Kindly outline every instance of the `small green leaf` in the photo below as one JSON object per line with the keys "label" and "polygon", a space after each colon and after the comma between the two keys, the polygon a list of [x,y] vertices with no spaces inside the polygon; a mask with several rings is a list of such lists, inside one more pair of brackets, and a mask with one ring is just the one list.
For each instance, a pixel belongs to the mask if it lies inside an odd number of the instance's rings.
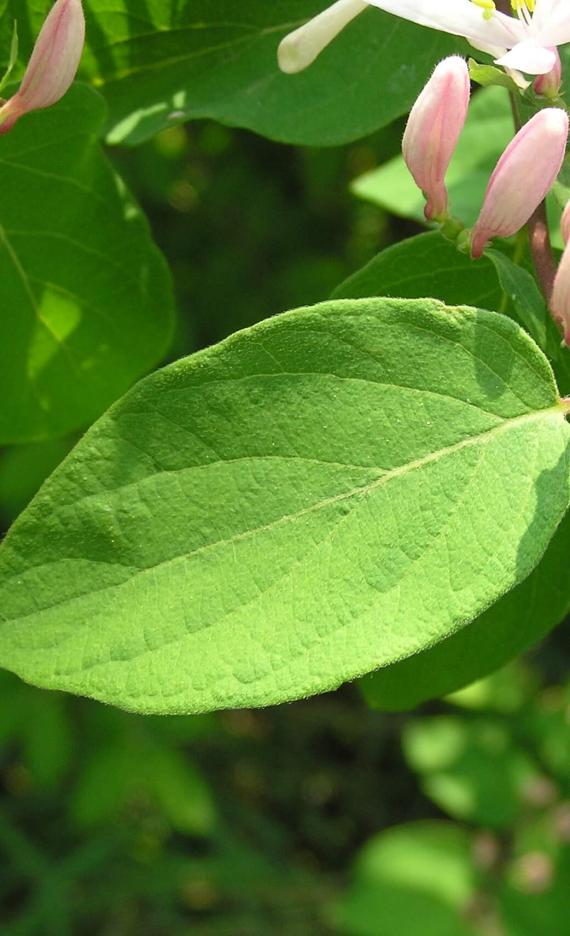
{"label": "small green leaf", "polygon": [[403,747],[408,764],[422,776],[422,790],[436,803],[452,817],[494,827],[510,826],[525,809],[527,792],[534,781],[540,778],[539,771],[525,752],[514,744],[506,724],[497,719],[469,719],[443,715],[432,718],[411,721],[406,724],[403,736]]}
{"label": "small green leaf", "polygon": [[389,829],[370,839],[358,856],[350,888],[340,904],[338,913],[342,931],[355,936],[400,936],[420,933],[424,936],[475,936],[476,931],[468,921],[468,910],[476,894],[477,878],[471,855],[471,836],[465,829],[440,821],[409,823]]}
{"label": "small green leaf", "polygon": [[0,563],[0,661],[29,682],[88,695],[142,712],[187,712],[274,703],[332,689],[344,681],[417,653],[458,631],[532,571],[544,553],[569,503],[568,452],[570,433],[549,366],[537,347],[511,320],[489,312],[445,306],[432,300],[364,300],[333,302],[276,317],[146,378],[90,429],[15,524],[2,547]]}
{"label": "small green leaf", "polygon": [[496,250],[488,249],[485,254],[495,267],[502,289],[511,301],[516,319],[522,324],[551,361],[562,394],[570,393],[570,350],[562,344],[561,331],[555,324],[549,312],[545,301],[533,276],[522,267],[512,262],[508,257]]}
{"label": "small green leaf", "polygon": [[517,95],[521,92],[518,87],[511,77],[503,70],[494,66],[485,64],[480,64],[470,57],[468,61],[469,72],[471,80],[476,82],[484,87],[497,86],[505,88],[510,92]]}

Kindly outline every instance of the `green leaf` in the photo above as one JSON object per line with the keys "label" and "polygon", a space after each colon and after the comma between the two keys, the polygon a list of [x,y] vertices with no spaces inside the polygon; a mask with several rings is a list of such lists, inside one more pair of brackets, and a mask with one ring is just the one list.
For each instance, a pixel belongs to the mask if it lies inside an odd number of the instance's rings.
{"label": "green leaf", "polygon": [[516,318],[526,329],[550,359],[562,394],[570,393],[570,350],[562,344],[562,338],[560,330],[555,324],[549,312],[544,299],[533,277],[522,267],[514,263],[506,256],[498,251],[489,249],[485,253],[495,267],[502,289],[511,301]]}
{"label": "green leaf", "polygon": [[[492,672],[539,641],[570,612],[570,599],[566,585],[566,558],[570,545],[570,514],[563,522],[541,563],[528,580],[502,599],[468,627],[433,647],[363,678],[360,687],[369,705],[374,708],[391,711],[410,709],[425,701],[454,691]],[[524,325],[552,358],[562,393],[570,393],[570,351],[561,348],[557,332],[534,280],[529,273],[498,251],[490,250],[480,261],[474,262],[460,252],[437,232],[429,232],[409,239],[386,249],[336,289],[334,298],[356,298],[381,294],[414,297],[429,295],[449,303],[458,303],[466,299],[474,304],[494,309],[502,308],[502,295],[509,297],[517,321]]]}
{"label": "green leaf", "polygon": [[570,613],[567,566],[570,549],[570,513],[566,513],[542,560],[529,577],[485,612],[467,627],[429,649],[362,679],[360,685],[368,702],[372,707],[388,711],[400,711],[413,708],[425,701],[451,693],[494,671],[541,640]]}
{"label": "green leaf", "polygon": [[514,744],[506,725],[497,719],[468,719],[445,715],[431,718],[411,721],[406,724],[403,735],[403,748],[408,764],[421,775],[423,792],[452,817],[491,827],[511,826],[525,808],[527,793],[532,784],[541,778],[538,770],[525,752]]}
{"label": "green leaf", "polygon": [[502,69],[488,64],[481,64],[469,57],[468,63],[470,79],[484,87],[493,86],[499,86],[505,88],[512,93],[519,94],[520,92],[518,87],[511,77]]}
{"label": "green leaf", "polygon": [[[364,136],[407,111],[438,60],[465,47],[460,41],[371,8],[348,27],[308,70],[293,77],[279,73],[276,56],[280,38],[325,8],[325,0],[249,0],[236,6],[235,0],[192,0],[192,4],[171,0],[115,0],[111,7],[106,0],[92,0],[86,5],[87,45],[82,72],[104,93],[110,108],[109,141],[136,144],[175,122],[208,117],[227,124],[249,128],[276,140],[313,145],[336,145]],[[30,22],[21,23],[22,44],[27,54],[52,0],[36,0]],[[15,17],[22,18],[21,0],[8,0],[4,24],[3,48],[8,46],[8,26]]]}
{"label": "green leaf", "polygon": [[105,118],[104,102],[93,90],[77,85],[57,107],[26,116],[0,142],[0,163],[3,184],[0,205],[0,301],[3,312],[0,321],[0,443],[26,442],[61,435],[90,423],[137,379],[162,359],[170,340],[173,322],[170,279],[164,261],[150,238],[147,222],[122,183],[103,156],[96,142]]}
{"label": "green leaf", "polygon": [[465,625],[531,572],[542,556],[568,505],[568,447],[570,431],[546,358],[514,322],[490,312],[448,308],[432,300],[361,300],[329,303],[274,318],[146,378],[90,430],[17,521],[3,545],[0,561],[0,662],[30,682],[84,694],[142,712],[186,712],[274,703],[334,688],[344,681],[423,650]]}
{"label": "green leaf", "polygon": [[477,891],[477,879],[471,854],[472,838],[466,830],[440,821],[405,824],[386,830],[369,841],[358,857],[351,885],[339,908],[339,920],[343,931],[353,936],[397,936],[420,933],[424,936],[467,936],[476,932],[468,922],[468,911]]}
{"label": "green leaf", "polygon": [[[490,175],[502,151],[514,134],[508,96],[503,88],[491,87],[478,92],[473,98],[465,126],[456,149],[446,177],[451,213],[466,225],[472,225],[478,216]],[[397,156],[386,164],[359,177],[352,185],[352,191],[359,197],[378,205],[396,215],[415,219],[423,223],[425,200],[413,180],[401,156]]]}
{"label": "green leaf", "polygon": [[447,240],[438,232],[434,231],[409,238],[391,246],[380,253],[338,287],[333,294],[334,299],[350,298],[354,299],[375,296],[391,296],[409,298],[421,298],[427,296],[438,299],[450,305],[456,305],[468,301],[471,305],[497,311],[501,304],[502,294],[493,265],[485,256],[476,262],[457,250],[455,244]]}

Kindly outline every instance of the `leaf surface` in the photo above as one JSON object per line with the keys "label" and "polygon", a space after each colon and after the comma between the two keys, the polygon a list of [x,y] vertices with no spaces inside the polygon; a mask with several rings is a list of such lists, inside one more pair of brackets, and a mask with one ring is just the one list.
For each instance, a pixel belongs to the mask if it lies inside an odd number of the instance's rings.
{"label": "leaf surface", "polygon": [[[324,0],[217,0],[117,0],[91,0],[86,6],[87,44],[82,73],[102,91],[110,107],[109,141],[134,144],[179,121],[207,117],[232,125],[248,128],[277,140],[312,145],[336,145],[364,136],[407,111],[438,60],[465,46],[456,39],[371,9],[365,12],[342,33],[306,72],[293,76],[281,74],[277,65],[277,47],[282,37],[325,8]],[[3,54],[7,62],[13,19],[18,19],[23,59],[28,53],[52,0],[38,0],[23,13],[21,0],[5,0],[6,13],[1,21]]]}
{"label": "leaf surface", "polygon": [[0,142],[0,162],[3,184],[0,206],[0,382],[0,443],[34,441],[62,435],[91,423],[140,376],[160,361],[169,345],[173,326],[173,301],[170,279],[164,260],[150,237],[146,219],[101,152],[97,142],[105,116],[104,101],[90,88],[77,85],[57,107],[26,116]]}
{"label": "leaf surface", "polygon": [[536,567],[568,505],[568,444],[570,433],[547,360],[516,324],[491,312],[446,308],[432,300],[365,300],[328,303],[271,319],[143,380],[87,433],[14,526],[3,547],[0,562],[0,662],[30,682],[84,694],[142,712],[184,712],[275,703],[334,688],[342,682],[425,649],[468,623]]}

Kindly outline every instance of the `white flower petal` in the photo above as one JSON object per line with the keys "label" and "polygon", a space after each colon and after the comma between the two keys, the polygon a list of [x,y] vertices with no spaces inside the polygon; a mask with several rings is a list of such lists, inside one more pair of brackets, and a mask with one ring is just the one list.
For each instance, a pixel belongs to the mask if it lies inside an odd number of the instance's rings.
{"label": "white flower petal", "polygon": [[533,37],[539,44],[547,46],[562,45],[570,41],[570,3],[566,0],[546,0],[550,5],[547,12],[541,5],[533,16]]}
{"label": "white flower petal", "polygon": [[285,37],[279,45],[278,54],[278,61],[280,69],[285,73],[293,74],[303,70],[311,64],[323,50],[354,18],[367,9],[368,4],[363,0],[339,0],[307,23]]}
{"label": "white flower petal", "polygon": [[508,48],[524,39],[525,27],[518,19],[495,11],[489,19],[485,19],[483,10],[469,0],[367,0],[370,4],[384,11],[422,25],[455,35],[466,37],[469,41],[473,40],[487,47],[491,46]]}
{"label": "white flower petal", "polygon": [[535,41],[531,39],[519,43],[503,56],[495,61],[497,65],[534,75],[547,74],[554,66],[556,62],[556,55],[552,48],[546,48],[540,45]]}

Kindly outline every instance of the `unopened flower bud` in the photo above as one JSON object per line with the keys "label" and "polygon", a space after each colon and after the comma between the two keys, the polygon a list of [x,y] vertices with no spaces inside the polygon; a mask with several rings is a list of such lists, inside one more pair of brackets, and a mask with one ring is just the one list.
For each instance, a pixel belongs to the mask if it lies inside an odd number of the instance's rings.
{"label": "unopened flower bud", "polygon": [[525,224],[545,197],[558,175],[564,158],[568,132],[568,116],[559,108],[546,108],[538,113],[517,133],[500,158],[488,184],[482,208],[472,234],[472,255],[476,258],[481,256],[487,243],[491,238],[512,236]]}
{"label": "unopened flower bud", "polygon": [[31,111],[48,107],[56,103],[67,92],[75,77],[83,49],[85,34],[85,23],[81,0],[57,0],[43,24],[19,89],[15,95],[0,107],[0,133],[8,132],[21,116]]}
{"label": "unopened flower bud", "polygon": [[339,0],[301,27],[286,36],[281,42],[278,49],[278,61],[280,69],[285,73],[292,74],[302,71],[310,65],[317,57],[351,21],[368,7],[368,3],[363,0]]}
{"label": "unopened flower bud", "polygon": [[416,183],[426,198],[425,216],[428,220],[446,216],[448,199],[444,178],[466,118],[470,95],[470,84],[467,66],[464,60],[458,56],[451,56],[439,63],[412,108],[404,134],[402,148],[405,162]]}
{"label": "unopened flower bud", "polygon": [[566,245],[570,239],[570,199],[566,204],[561,219],[560,224],[560,228],[563,240]]}
{"label": "unopened flower bud", "polygon": [[564,343],[570,347],[570,245],[567,245],[564,251],[555,277],[553,289],[550,301],[550,309],[553,319],[562,329]]}
{"label": "unopened flower bud", "polygon": [[538,75],[534,81],[533,88],[536,94],[550,98],[557,98],[560,91],[562,75],[562,66],[560,57],[557,48],[553,47],[551,50],[555,55],[555,63],[552,69],[547,73],[542,75]]}

